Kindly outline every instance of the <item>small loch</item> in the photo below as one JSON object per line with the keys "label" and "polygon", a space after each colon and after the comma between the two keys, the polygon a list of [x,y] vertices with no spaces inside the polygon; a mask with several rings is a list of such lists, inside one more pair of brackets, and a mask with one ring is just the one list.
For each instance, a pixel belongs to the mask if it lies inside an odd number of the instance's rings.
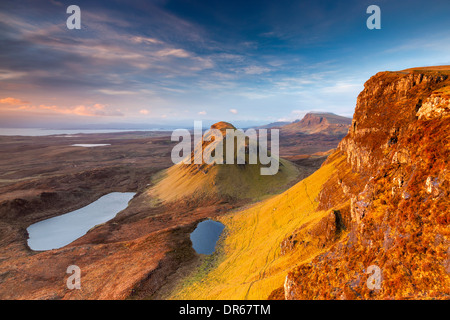
{"label": "small loch", "polygon": [[74,211],[38,222],[29,226],[27,229],[29,235],[28,246],[33,250],[38,251],[42,251],[60,248],[70,243],[84,235],[93,227],[97,225],[108,221],[115,217],[117,213],[127,208],[129,202],[135,194],[134,192],[114,192],[103,196],[89,205]]}
{"label": "small loch", "polygon": [[225,226],[221,223],[216,221],[210,220],[206,220],[199,223],[194,231],[190,234],[190,238],[194,249],[198,254],[212,255],[215,251],[216,244]]}
{"label": "small loch", "polygon": [[83,147],[89,148],[96,147],[109,146],[112,144],[74,144],[70,146]]}

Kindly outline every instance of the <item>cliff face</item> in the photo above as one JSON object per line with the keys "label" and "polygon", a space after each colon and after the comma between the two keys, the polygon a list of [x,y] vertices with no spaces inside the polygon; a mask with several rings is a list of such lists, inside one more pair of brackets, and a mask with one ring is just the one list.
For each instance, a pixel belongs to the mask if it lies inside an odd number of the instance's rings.
{"label": "cliff face", "polygon": [[[449,199],[450,183],[450,93],[450,67],[436,70],[432,68],[378,73],[366,82],[365,87],[358,97],[354,117],[348,134],[341,142],[329,161],[344,155],[347,161],[337,167],[336,173],[325,183],[318,197],[319,209],[338,213],[345,230],[326,253],[320,254],[309,263],[298,266],[287,275],[284,288],[284,299],[335,299],[450,298],[450,203]],[[367,283],[371,274],[369,266],[376,266],[380,271],[381,287],[377,289]]]}
{"label": "cliff face", "polygon": [[424,119],[439,118],[448,113],[443,106],[448,103],[448,99],[441,98],[439,88],[444,86],[449,75],[431,72],[423,73],[417,72],[407,73],[383,72],[377,74],[365,83],[365,88],[358,97],[355,113],[349,133],[339,145],[339,149],[345,152],[354,170],[362,172],[379,165],[379,161],[383,159],[384,152],[393,146],[400,136],[411,130],[409,125],[414,123],[419,118]]}

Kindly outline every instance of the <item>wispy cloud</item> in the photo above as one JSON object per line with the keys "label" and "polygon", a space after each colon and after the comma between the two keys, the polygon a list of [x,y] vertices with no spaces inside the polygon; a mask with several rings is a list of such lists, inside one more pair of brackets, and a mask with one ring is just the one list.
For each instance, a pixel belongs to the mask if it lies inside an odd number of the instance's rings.
{"label": "wispy cloud", "polygon": [[239,95],[251,100],[264,99],[266,99],[275,95],[266,91],[266,92],[257,91],[249,92],[251,91],[247,91],[245,92],[240,92],[238,93]]}
{"label": "wispy cloud", "polygon": [[29,112],[27,111],[40,112],[62,114],[68,115],[87,116],[91,117],[92,116],[102,117],[103,116],[123,116],[123,113],[106,105],[97,103],[92,105],[84,105],[68,106],[46,105],[44,104],[34,105],[20,99],[10,97],[6,98],[0,99],[1,109],[4,111],[14,111]]}
{"label": "wispy cloud", "polygon": [[135,36],[130,39],[135,42],[141,44],[139,43],[152,44],[163,44],[163,42],[157,39],[148,37],[140,36]]}
{"label": "wispy cloud", "polygon": [[167,48],[156,52],[155,54],[160,57],[164,57],[171,56],[179,58],[187,58],[191,57],[191,54],[186,51],[182,49],[179,49]]}
{"label": "wispy cloud", "polygon": [[271,69],[266,67],[258,66],[248,66],[243,68],[243,72],[246,74],[251,75],[259,75],[271,71]]}
{"label": "wispy cloud", "polygon": [[0,104],[4,104],[12,106],[23,105],[28,103],[27,101],[23,101],[23,100],[10,97],[8,97],[6,98],[0,99]]}
{"label": "wispy cloud", "polygon": [[[11,99],[0,103],[2,117],[8,111],[49,114],[88,116],[120,116],[138,119],[142,115],[158,119],[164,115],[169,119],[207,115],[222,120],[228,117],[240,120],[295,118],[310,110],[319,109],[337,113],[352,114],[356,98],[365,80],[376,72],[399,66],[403,68],[448,61],[449,35],[444,32],[450,25],[444,9],[450,8],[449,1],[439,0],[441,8],[429,7],[426,12],[430,17],[421,16],[420,22],[405,18],[426,0],[411,0],[406,11],[399,5],[384,6],[384,27],[380,32],[369,32],[364,25],[365,9],[361,1],[353,0],[331,4],[330,0],[302,2],[288,2],[282,5],[267,1],[255,3],[230,0],[218,3],[195,1],[187,6],[184,2],[162,1],[110,1],[107,6],[100,2],[79,0],[82,13],[82,30],[67,30],[65,23],[66,13],[62,0],[23,3],[12,0],[1,0],[0,9],[0,98]],[[386,19],[396,16],[404,17],[402,24]]]}
{"label": "wispy cloud", "polygon": [[19,72],[11,70],[0,70],[0,81],[5,80],[10,80],[24,77],[28,73],[24,72]]}
{"label": "wispy cloud", "polygon": [[109,95],[131,95],[138,94],[141,92],[137,91],[117,90],[107,89],[98,89],[97,91],[104,94]]}

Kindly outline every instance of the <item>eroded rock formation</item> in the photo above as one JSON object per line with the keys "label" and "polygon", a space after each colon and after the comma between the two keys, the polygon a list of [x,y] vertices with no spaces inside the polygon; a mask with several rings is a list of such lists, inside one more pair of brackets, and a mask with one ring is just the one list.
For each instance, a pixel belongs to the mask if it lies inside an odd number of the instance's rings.
{"label": "eroded rock formation", "polygon": [[[320,209],[331,209],[346,205],[350,206],[350,221],[347,234],[343,236],[324,254],[320,254],[309,263],[295,267],[287,276],[284,287],[284,299],[388,299],[433,298],[448,299],[450,295],[450,276],[448,268],[450,236],[449,228],[450,218],[449,194],[450,190],[450,150],[449,77],[450,71],[428,68],[420,70],[407,70],[399,72],[381,72],[369,79],[358,97],[355,113],[348,135],[343,139],[333,157],[344,154],[348,162],[337,169],[337,173],[324,186],[318,200]],[[366,284],[372,273],[367,270],[372,265],[379,267],[382,278],[380,290]]]}

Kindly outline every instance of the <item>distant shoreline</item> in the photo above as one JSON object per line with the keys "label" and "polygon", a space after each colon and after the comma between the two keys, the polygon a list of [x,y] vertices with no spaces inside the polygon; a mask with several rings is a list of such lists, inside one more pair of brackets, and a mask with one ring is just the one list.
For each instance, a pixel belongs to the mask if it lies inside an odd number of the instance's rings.
{"label": "distant shoreline", "polygon": [[171,131],[173,130],[159,128],[155,129],[92,129],[55,129],[33,128],[0,128],[0,136],[43,136],[64,135],[87,134],[112,133],[131,132],[135,132],[139,131],[143,132],[164,131]]}

